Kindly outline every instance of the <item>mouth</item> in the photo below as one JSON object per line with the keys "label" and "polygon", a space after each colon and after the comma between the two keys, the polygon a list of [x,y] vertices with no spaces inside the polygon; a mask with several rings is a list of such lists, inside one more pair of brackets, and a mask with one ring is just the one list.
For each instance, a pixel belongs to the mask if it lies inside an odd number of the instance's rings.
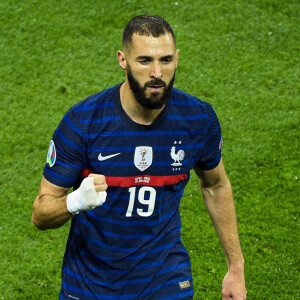
{"label": "mouth", "polygon": [[148,89],[154,92],[158,92],[162,90],[164,87],[164,85],[150,85],[149,84]]}

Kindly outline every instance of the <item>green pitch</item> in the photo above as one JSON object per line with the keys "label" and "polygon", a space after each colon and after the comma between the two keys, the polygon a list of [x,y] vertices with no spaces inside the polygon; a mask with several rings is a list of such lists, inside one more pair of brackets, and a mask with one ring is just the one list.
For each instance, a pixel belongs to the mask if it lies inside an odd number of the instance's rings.
{"label": "green pitch", "polygon": [[[142,0],[122,1],[67,0],[63,1],[17,1],[7,0],[0,3],[0,48],[1,52],[0,69],[0,204],[0,299],[56,299],[60,286],[60,270],[69,224],[57,230],[40,232],[31,224],[31,206],[37,192],[52,133],[66,110],[72,105],[88,96],[123,80],[124,75],[117,62],[116,53],[120,46],[122,30],[129,19],[140,13],[160,14],[173,25],[180,51],[180,59],[175,86],[213,104],[223,127],[223,158],[234,189],[241,241],[246,261],[246,276],[249,299],[299,299],[299,152],[299,0],[254,0],[146,1]],[[181,208],[183,224],[182,235],[192,261],[196,299],[220,300],[221,282],[226,270],[225,259],[201,198],[196,178],[192,173],[192,178],[185,192]]]}

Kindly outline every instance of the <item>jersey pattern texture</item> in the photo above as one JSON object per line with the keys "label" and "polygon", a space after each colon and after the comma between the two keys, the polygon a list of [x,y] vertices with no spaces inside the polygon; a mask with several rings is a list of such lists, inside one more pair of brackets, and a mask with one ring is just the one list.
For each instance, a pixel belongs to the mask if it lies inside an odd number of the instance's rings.
{"label": "jersey pattern texture", "polygon": [[[108,186],[106,202],[101,206],[89,211],[81,212],[73,217],[62,268],[62,285],[59,299],[187,299],[193,295],[193,286],[190,261],[188,253],[181,241],[180,201],[190,176],[190,170],[197,166],[204,170],[214,169],[219,163],[221,158],[221,129],[216,115],[211,105],[181,91],[173,88],[169,102],[152,125],[140,125],[131,120],[124,111],[121,104],[119,90],[120,84],[88,98],[72,107],[65,115],[52,136],[56,151],[56,160],[54,164],[46,163],[43,174],[48,181],[62,187],[78,187],[83,179],[82,171],[88,169],[93,173],[105,175]],[[195,198],[195,206],[199,200]]]}

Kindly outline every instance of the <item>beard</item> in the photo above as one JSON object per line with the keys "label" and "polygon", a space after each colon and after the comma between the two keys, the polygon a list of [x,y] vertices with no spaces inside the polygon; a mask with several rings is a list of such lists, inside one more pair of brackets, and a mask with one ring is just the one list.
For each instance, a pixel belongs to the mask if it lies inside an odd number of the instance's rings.
{"label": "beard", "polygon": [[[150,81],[146,82],[144,86],[142,87],[132,74],[131,70],[129,66],[127,66],[127,75],[129,84],[132,91],[138,103],[145,108],[153,110],[155,109],[159,109],[165,106],[169,99],[173,86],[175,78],[175,72],[168,86],[162,79],[157,78]],[[152,92],[149,97],[146,94],[147,88],[153,86],[163,86],[163,93],[157,92]]]}

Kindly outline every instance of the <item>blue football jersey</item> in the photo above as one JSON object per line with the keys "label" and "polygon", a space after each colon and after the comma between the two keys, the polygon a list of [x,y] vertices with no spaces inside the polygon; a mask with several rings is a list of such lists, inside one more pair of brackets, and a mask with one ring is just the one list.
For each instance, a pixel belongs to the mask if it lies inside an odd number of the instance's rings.
{"label": "blue football jersey", "polygon": [[197,166],[204,170],[214,169],[219,163],[221,158],[221,129],[216,115],[211,105],[181,91],[173,88],[169,102],[154,123],[147,125],[137,124],[127,116],[121,105],[119,89],[120,84],[90,97],[72,107],[65,115],[53,135],[43,175],[49,182],[62,187],[78,187],[82,180],[82,171],[88,169],[93,173],[105,175],[108,186],[106,202],[101,206],[89,211],[81,212],[73,217],[62,268],[62,285],[59,299],[187,299],[193,295],[193,286],[190,261],[188,253],[181,241],[180,201],[190,176],[190,170]]}

